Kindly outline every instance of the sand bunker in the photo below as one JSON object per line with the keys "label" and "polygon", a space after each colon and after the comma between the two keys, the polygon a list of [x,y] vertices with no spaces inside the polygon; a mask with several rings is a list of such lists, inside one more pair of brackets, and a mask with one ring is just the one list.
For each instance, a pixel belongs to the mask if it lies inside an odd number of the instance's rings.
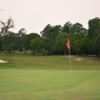
{"label": "sand bunker", "polygon": [[78,61],[82,60],[82,58],[76,58],[78,59],[74,59]]}
{"label": "sand bunker", "polygon": [[0,63],[8,63],[8,61],[3,61],[5,60],[0,59]]}

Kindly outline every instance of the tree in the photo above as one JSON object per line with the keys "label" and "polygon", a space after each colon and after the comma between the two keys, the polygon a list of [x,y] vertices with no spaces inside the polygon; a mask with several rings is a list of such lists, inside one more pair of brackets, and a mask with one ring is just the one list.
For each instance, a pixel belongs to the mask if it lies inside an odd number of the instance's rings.
{"label": "tree", "polygon": [[2,36],[3,34],[3,36],[7,34],[9,30],[9,29],[14,28],[14,23],[12,19],[10,17],[7,21],[7,22],[0,21],[1,27],[0,31],[1,30],[0,32]]}
{"label": "tree", "polygon": [[71,32],[72,24],[70,22],[66,22],[63,27],[62,30],[63,32],[70,33]]}
{"label": "tree", "polygon": [[34,53],[32,54],[38,55],[39,54],[43,54],[43,39],[41,37],[37,37],[33,39],[32,39],[30,44],[32,52]]}
{"label": "tree", "polygon": [[40,37],[40,35],[36,33],[31,33],[27,34],[26,40],[27,42],[27,50],[31,50],[30,44],[32,42],[30,41],[38,37]]}
{"label": "tree", "polygon": [[89,37],[93,37],[97,35],[98,34],[100,34],[100,18],[96,17],[97,18],[92,18],[94,19],[89,20],[88,24],[89,28],[88,31],[88,35]]}
{"label": "tree", "polygon": [[75,34],[74,41],[72,44],[72,50],[75,54],[82,55],[86,55],[87,53],[87,47],[88,49],[87,45],[88,47],[87,42],[87,36],[86,36],[82,34],[77,34],[76,36]]}
{"label": "tree", "polygon": [[50,35],[52,27],[49,23],[41,32],[43,38],[50,38]]}
{"label": "tree", "polygon": [[100,18],[96,17],[97,18],[94,18],[90,20],[89,19],[88,26],[89,24],[88,34],[89,44],[89,48],[92,48],[90,50],[94,52],[98,58],[99,56],[100,58],[100,44],[99,46],[100,40]]}
{"label": "tree", "polygon": [[0,21],[1,28],[0,29],[0,34],[2,37],[2,47],[4,50],[5,44],[5,42],[4,44],[5,40],[5,37],[7,34],[9,30],[9,29],[14,28],[14,23],[12,19],[13,18],[9,18],[7,21],[7,22]]}
{"label": "tree", "polygon": [[100,57],[100,34],[97,34],[96,38],[95,47],[96,55],[99,59]]}
{"label": "tree", "polygon": [[21,28],[18,33],[19,44],[18,42],[19,46],[18,44],[19,48],[19,51],[25,52],[26,50],[26,32],[25,28]]}
{"label": "tree", "polygon": [[55,40],[56,38],[59,34],[60,33],[62,32],[62,28],[61,25],[57,25],[53,26],[51,30],[50,37],[52,40]]}
{"label": "tree", "polygon": [[53,46],[55,42],[57,36],[61,33],[62,29],[61,25],[52,26],[49,24],[48,24],[41,33],[43,38],[44,38],[45,44],[45,51],[49,53],[47,54],[53,54],[54,50],[53,51]]}
{"label": "tree", "polygon": [[68,33],[63,33],[65,32],[61,33],[57,36],[54,46],[55,55],[56,54],[65,54],[66,50],[67,50],[66,47],[66,42],[69,37]]}
{"label": "tree", "polygon": [[17,34],[16,33],[9,31],[5,38],[6,39],[5,44],[5,50],[10,53],[11,53],[16,50],[17,46],[17,36],[16,38]]}
{"label": "tree", "polygon": [[84,28],[82,24],[78,23],[77,23],[73,24],[73,25],[71,29],[70,33],[75,34],[83,34],[87,35],[87,29]]}

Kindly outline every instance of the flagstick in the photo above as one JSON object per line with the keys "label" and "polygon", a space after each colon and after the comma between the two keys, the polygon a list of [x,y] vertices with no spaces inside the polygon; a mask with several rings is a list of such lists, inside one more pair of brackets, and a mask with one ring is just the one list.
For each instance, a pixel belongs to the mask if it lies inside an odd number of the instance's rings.
{"label": "flagstick", "polygon": [[70,40],[68,38],[66,45],[66,46],[69,51],[69,58],[70,56],[69,60],[70,59],[69,63],[70,67],[70,72],[71,70],[71,53],[70,44]]}
{"label": "flagstick", "polygon": [[69,50],[70,62],[69,61],[70,65],[70,72],[72,68],[71,63],[71,51],[69,47]]}

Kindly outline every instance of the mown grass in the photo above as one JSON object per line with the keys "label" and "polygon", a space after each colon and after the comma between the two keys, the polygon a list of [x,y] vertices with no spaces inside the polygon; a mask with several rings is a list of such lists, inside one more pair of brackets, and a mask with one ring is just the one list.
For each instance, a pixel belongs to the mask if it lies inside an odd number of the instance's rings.
{"label": "mown grass", "polygon": [[[65,56],[40,56],[24,55],[0,55],[0,58],[8,61],[8,63],[6,64],[0,64],[0,68],[13,68],[28,69],[40,69],[44,70],[42,69],[48,70],[50,69],[51,70],[55,69],[60,70],[67,70],[71,69],[69,67],[69,58]],[[100,68],[100,59],[98,59],[94,57],[86,57],[72,56],[72,63],[71,67],[72,65],[72,70],[99,70]],[[81,60],[76,60],[79,59],[80,59],[81,57]]]}
{"label": "mown grass", "polygon": [[6,60],[9,62],[5,64],[0,64],[0,100],[100,100],[100,61],[95,58],[90,58],[84,57],[80,58],[83,60],[77,61],[76,59],[81,57],[72,57],[72,69],[73,70],[69,71],[69,60],[67,57],[63,56],[49,56],[43,57],[45,56],[39,56],[11,55],[1,55],[0,59]]}

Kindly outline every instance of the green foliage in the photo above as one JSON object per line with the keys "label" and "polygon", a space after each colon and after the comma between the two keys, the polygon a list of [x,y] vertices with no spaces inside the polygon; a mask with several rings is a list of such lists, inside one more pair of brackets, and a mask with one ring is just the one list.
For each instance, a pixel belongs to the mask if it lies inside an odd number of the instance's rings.
{"label": "green foliage", "polygon": [[51,26],[49,23],[43,30],[41,33],[45,43],[44,46],[45,44],[44,48],[44,52],[45,50],[47,53],[51,55],[52,54],[54,54],[54,46],[57,36],[61,33],[62,29],[61,25]]}
{"label": "green foliage", "polygon": [[72,28],[72,24],[70,22],[66,22],[63,27],[62,30],[63,32],[70,33]]}
{"label": "green foliage", "polygon": [[41,33],[42,35],[42,37],[47,38],[49,38],[51,33],[52,26],[49,24],[48,24]]}
{"label": "green foliage", "polygon": [[31,40],[37,38],[41,36],[36,33],[29,33],[31,34],[27,34],[26,38],[27,44],[27,50],[31,50],[31,45],[30,47],[31,41]]}
{"label": "green foliage", "polygon": [[73,48],[72,46],[73,50],[76,50],[74,52],[77,54],[82,55],[86,54],[87,48],[88,48],[87,45],[87,37],[85,35],[79,34],[80,35],[76,35],[74,39]]}
{"label": "green foliage", "polygon": [[[89,20],[89,27],[88,34],[89,42],[91,45],[92,49],[90,50],[93,50],[97,57],[100,57],[100,44],[99,46],[100,40],[100,18],[96,17],[96,18]],[[89,47],[90,47],[90,46],[89,45]]]}
{"label": "green foliage", "polygon": [[32,39],[30,44],[33,54],[37,54],[38,56],[38,54],[43,52],[43,41],[41,37],[37,37],[34,39]]}
{"label": "green foliage", "polygon": [[94,54],[98,57],[100,57],[100,22],[100,18],[97,17],[92,19],[88,22],[89,27],[88,29],[84,28],[82,24],[77,22],[77,23],[72,24],[71,22],[66,22],[63,26],[59,25],[57,25],[53,26],[49,24],[41,31],[40,35],[37,33],[29,33],[28,35],[25,28],[21,28],[18,32],[19,33],[16,33],[9,31],[9,29],[14,27],[14,24],[12,19],[8,19],[8,20],[9,21],[5,22],[0,21],[1,26],[0,27],[0,52],[5,52],[5,51],[10,53],[13,52],[21,52],[25,53],[27,52],[31,52],[36,55],[40,54],[43,55],[61,55],[65,54],[67,50],[66,51],[65,45],[68,38],[70,39],[71,43],[71,53],[74,54],[85,55],[89,54],[94,55]]}
{"label": "green foliage", "polygon": [[96,37],[95,48],[97,58],[98,57],[100,57],[100,35],[99,33]]}
{"label": "green foliage", "polygon": [[98,34],[100,34],[100,18],[96,17],[97,18],[94,18],[90,20],[89,20],[88,24],[89,24],[88,34],[90,38],[96,36]]}
{"label": "green foliage", "polygon": [[54,49],[56,54],[65,54],[66,50],[66,45],[65,47],[67,40],[68,36],[69,38],[68,33],[60,33],[57,37],[54,45]]}

